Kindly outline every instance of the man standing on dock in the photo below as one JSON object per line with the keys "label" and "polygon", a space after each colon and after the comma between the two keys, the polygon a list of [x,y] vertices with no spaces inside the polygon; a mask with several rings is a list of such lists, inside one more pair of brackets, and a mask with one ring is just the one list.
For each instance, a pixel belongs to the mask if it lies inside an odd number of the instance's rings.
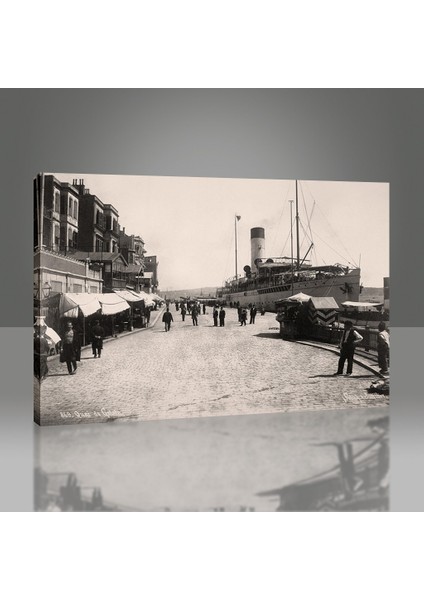
{"label": "man standing on dock", "polygon": [[171,322],[173,321],[173,317],[171,311],[170,313],[169,309],[168,307],[163,315],[162,320],[165,324],[165,332],[169,331],[170,330]]}
{"label": "man standing on dock", "polygon": [[340,345],[340,358],[338,364],[338,371],[333,375],[338,376],[343,375],[344,362],[347,360],[347,371],[346,376],[352,376],[353,360],[355,348],[364,338],[353,328],[353,323],[350,321],[345,321],[344,328]]}

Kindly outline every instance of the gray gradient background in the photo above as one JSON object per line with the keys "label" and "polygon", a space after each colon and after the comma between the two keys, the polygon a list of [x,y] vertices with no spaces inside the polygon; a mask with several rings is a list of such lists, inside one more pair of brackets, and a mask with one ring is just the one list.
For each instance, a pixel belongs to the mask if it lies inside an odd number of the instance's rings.
{"label": "gray gradient background", "polygon": [[119,174],[375,181],[389,182],[391,191],[391,305],[393,382],[391,396],[392,510],[424,510],[424,483],[421,476],[424,471],[424,402],[418,380],[422,365],[424,338],[422,300],[424,284],[422,274],[424,208],[421,199],[424,158],[424,92],[420,90],[0,90],[1,156],[3,212],[0,224],[3,293],[0,298],[0,453],[1,471],[0,510],[32,510],[33,427],[32,420],[32,179],[38,171]]}

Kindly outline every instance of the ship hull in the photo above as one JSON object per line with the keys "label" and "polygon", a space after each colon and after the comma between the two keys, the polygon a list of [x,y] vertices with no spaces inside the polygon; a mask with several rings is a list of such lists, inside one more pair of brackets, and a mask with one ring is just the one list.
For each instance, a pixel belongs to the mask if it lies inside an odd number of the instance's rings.
{"label": "ship hull", "polygon": [[222,300],[229,304],[239,302],[241,307],[246,307],[250,304],[254,304],[259,308],[263,308],[267,311],[276,311],[275,305],[277,301],[284,299],[301,292],[309,296],[328,297],[333,297],[339,305],[346,301],[359,301],[360,289],[360,269],[355,269],[345,275],[339,275],[323,280],[315,280],[295,282],[292,284],[287,284],[270,287],[240,291],[226,290],[226,288],[222,288]]}

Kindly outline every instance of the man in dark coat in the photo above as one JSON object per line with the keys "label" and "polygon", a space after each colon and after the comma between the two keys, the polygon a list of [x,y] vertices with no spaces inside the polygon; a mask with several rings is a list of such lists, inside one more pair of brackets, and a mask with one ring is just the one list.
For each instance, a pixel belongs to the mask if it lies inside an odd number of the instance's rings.
{"label": "man in dark coat", "polygon": [[66,362],[69,374],[71,375],[75,374],[77,367],[77,361],[80,361],[80,354],[81,350],[78,332],[74,330],[71,322],[67,322],[66,329],[62,339],[61,362]]}
{"label": "man in dark coat", "polygon": [[213,315],[214,326],[218,326],[218,314],[219,316],[218,308],[214,306]]}
{"label": "man in dark coat", "polygon": [[247,316],[247,310],[246,308],[242,308],[241,310],[240,317],[240,326],[246,326]]}
{"label": "man in dark coat", "polygon": [[186,312],[187,312],[186,308],[184,304],[181,304],[181,313],[182,321],[185,321]]}
{"label": "man in dark coat", "polygon": [[250,309],[250,324],[254,324],[255,323],[255,319],[257,312],[257,310],[254,303]]}
{"label": "man in dark coat", "polygon": [[198,326],[198,310],[195,304],[192,309],[191,315],[192,317],[193,326]]}
{"label": "man in dark coat", "polygon": [[333,375],[343,375],[344,362],[347,360],[347,376],[352,376],[353,360],[355,348],[364,338],[353,328],[353,323],[350,321],[345,321],[344,328],[340,345],[340,358],[338,364],[338,371]]}
{"label": "man in dark coat", "polygon": [[173,317],[171,311],[170,313],[168,307],[163,315],[162,320],[165,324],[165,330],[166,332],[170,330],[171,324],[172,320],[173,322]]}
{"label": "man in dark coat", "polygon": [[219,312],[219,323],[220,327],[223,326],[225,326],[225,320],[226,312],[224,308],[222,306]]}
{"label": "man in dark coat", "polygon": [[92,349],[94,357],[100,358],[103,347],[104,329],[100,324],[98,320],[96,320],[92,329],[92,337],[93,335],[92,344]]}

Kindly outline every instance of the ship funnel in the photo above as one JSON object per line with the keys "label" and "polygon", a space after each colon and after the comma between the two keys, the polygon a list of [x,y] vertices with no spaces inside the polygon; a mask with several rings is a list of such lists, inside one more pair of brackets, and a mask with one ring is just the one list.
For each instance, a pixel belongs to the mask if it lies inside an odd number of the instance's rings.
{"label": "ship funnel", "polygon": [[253,272],[257,272],[257,260],[259,259],[263,260],[265,256],[265,232],[264,228],[260,227],[256,227],[251,229],[251,268]]}

